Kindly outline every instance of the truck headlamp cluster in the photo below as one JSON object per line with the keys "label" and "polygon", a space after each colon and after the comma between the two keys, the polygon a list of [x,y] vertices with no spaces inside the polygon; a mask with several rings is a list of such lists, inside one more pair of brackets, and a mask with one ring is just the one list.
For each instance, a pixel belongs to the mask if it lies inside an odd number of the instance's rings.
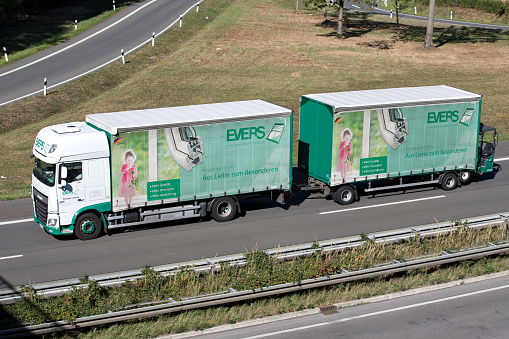
{"label": "truck headlamp cluster", "polygon": [[49,220],[48,218],[47,226],[50,227],[55,227],[57,224],[58,220],[55,218],[50,218]]}
{"label": "truck headlamp cluster", "polygon": [[49,149],[48,153],[51,153],[55,151],[58,145],[56,144],[52,144],[50,148]]}

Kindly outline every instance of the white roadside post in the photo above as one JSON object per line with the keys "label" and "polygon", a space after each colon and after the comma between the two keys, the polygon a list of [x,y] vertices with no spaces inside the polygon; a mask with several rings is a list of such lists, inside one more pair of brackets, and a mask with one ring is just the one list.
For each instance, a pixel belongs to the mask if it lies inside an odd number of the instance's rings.
{"label": "white roadside post", "polygon": [[200,6],[199,2],[196,7],[196,12],[199,12],[199,4]]}
{"label": "white roadside post", "polygon": [[416,16],[417,14],[417,9],[418,8],[414,7],[414,12]]}
{"label": "white roadside post", "polygon": [[116,9],[115,2],[115,0],[113,0],[113,11],[117,10]]}
{"label": "white roadside post", "polygon": [[47,78],[44,78],[44,87],[43,85],[44,96],[48,95],[47,94]]}
{"label": "white roadside post", "polygon": [[453,17],[453,12],[451,9],[450,14],[450,18],[452,21]]}
{"label": "white roadside post", "polygon": [[182,27],[182,23],[183,15],[180,15],[179,24],[180,22],[180,27]]}
{"label": "white roadside post", "polygon": [[8,57],[6,49],[6,47],[3,47],[4,54],[6,62],[8,62]]}
{"label": "white roadside post", "polygon": [[121,54],[122,62],[125,66],[125,60],[124,51],[125,50],[121,49]]}
{"label": "white roadside post", "polygon": [[155,32],[153,32],[152,37],[152,46],[156,45],[155,44]]}
{"label": "white roadside post", "polygon": [[391,8],[390,15],[391,20],[393,17],[393,12]]}
{"label": "white roadside post", "polygon": [[75,20],[75,31],[79,30],[78,29],[78,22],[79,21]]}

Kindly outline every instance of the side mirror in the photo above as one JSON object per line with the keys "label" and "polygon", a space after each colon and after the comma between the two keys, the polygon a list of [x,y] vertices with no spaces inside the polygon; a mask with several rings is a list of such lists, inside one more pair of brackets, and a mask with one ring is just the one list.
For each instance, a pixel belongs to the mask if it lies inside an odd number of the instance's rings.
{"label": "side mirror", "polygon": [[61,166],[60,169],[60,181],[61,185],[65,185],[66,184],[66,180],[68,175],[68,170],[66,166]]}

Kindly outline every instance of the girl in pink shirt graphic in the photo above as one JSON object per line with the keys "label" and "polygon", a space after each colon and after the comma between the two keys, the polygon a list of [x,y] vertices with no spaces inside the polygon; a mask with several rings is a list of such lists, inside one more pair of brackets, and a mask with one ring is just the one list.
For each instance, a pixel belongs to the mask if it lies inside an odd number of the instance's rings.
{"label": "girl in pink shirt graphic", "polygon": [[339,146],[339,153],[337,162],[336,167],[336,171],[340,172],[342,179],[345,179],[347,173],[351,170],[351,165],[347,158],[353,154],[353,149],[352,144],[350,141],[352,137],[352,131],[348,128],[343,131],[342,136],[342,140]]}
{"label": "girl in pink shirt graphic", "polygon": [[130,207],[132,197],[136,195],[136,188],[134,184],[133,185],[133,180],[136,179],[138,174],[136,166],[134,163],[136,159],[136,154],[130,149],[124,153],[123,158],[124,162],[121,167],[121,176],[118,197],[124,197],[126,204]]}

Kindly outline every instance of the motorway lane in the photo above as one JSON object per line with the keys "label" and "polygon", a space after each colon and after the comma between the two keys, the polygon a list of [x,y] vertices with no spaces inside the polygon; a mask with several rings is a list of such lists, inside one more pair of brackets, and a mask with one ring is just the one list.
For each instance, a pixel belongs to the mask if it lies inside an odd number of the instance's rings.
{"label": "motorway lane", "polygon": [[[130,231],[119,230],[91,241],[81,241],[70,237],[56,238],[44,233],[33,221],[14,224],[0,224],[0,258],[23,255],[8,259],[0,259],[0,277],[6,284],[15,285],[43,282],[142,268],[146,265],[161,265],[239,253],[256,248],[264,249],[375,232],[448,220],[454,217],[466,218],[509,211],[507,204],[507,195],[509,183],[509,172],[501,170],[493,179],[476,181],[450,192],[426,187],[410,190],[405,193],[399,191],[382,194],[373,197],[363,196],[360,202],[347,206],[342,206],[314,194],[306,200],[303,192],[292,198],[284,208],[267,200],[250,201],[243,204],[245,215],[227,223],[218,223],[214,221],[190,221],[170,224],[170,226],[153,226],[146,229],[140,228]],[[509,143],[504,142],[498,150],[497,159],[509,154]],[[407,203],[374,207],[383,204],[429,198],[433,199]],[[327,211],[344,211],[339,213],[319,214]],[[354,209],[360,207],[372,207],[364,209]],[[508,161],[500,161],[502,165]]]}
{"label": "motorway lane", "polygon": [[[212,339],[224,337],[249,339],[262,338],[353,338],[451,338],[507,338],[509,303],[509,283],[507,273],[505,276],[432,291],[339,309],[338,313],[330,315],[316,314],[271,322],[261,325],[246,326],[241,323],[236,325],[242,328],[202,335],[200,338]],[[177,336],[168,335],[160,338],[170,339]]]}
{"label": "motorway lane", "polygon": [[187,10],[200,0],[170,0],[161,1],[153,0],[144,0],[135,3],[97,26],[63,43],[19,61],[5,66],[0,69],[0,106],[26,96],[41,92],[44,78],[48,78],[48,88],[61,84],[106,64],[120,57],[121,49],[127,52],[149,40],[154,32],[158,34],[166,29]]}

